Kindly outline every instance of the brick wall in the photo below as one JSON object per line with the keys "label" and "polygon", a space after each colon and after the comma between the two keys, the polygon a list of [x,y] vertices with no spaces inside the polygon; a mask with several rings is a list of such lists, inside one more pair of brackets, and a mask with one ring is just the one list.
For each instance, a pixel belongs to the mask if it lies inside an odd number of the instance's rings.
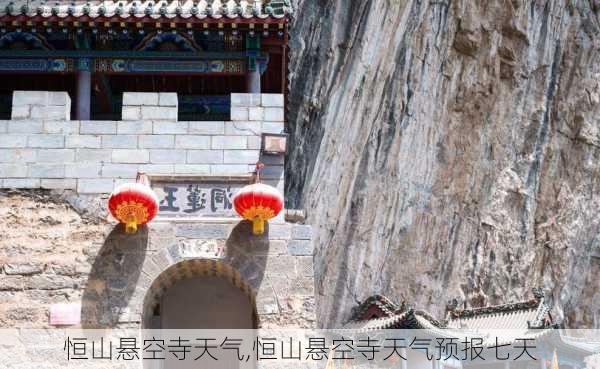
{"label": "brick wall", "polygon": [[137,171],[143,171],[151,175],[177,174],[218,175],[248,174],[259,159],[269,165],[263,176],[266,182],[283,190],[283,156],[261,156],[261,133],[282,133],[284,129],[283,94],[231,94],[231,121],[177,121],[177,95],[173,93],[123,93],[122,121],[69,121],[70,99],[66,92],[47,92],[15,91],[13,98],[13,120],[0,122],[0,188],[37,188],[74,190],[83,194],[108,193],[117,185],[134,179]]}

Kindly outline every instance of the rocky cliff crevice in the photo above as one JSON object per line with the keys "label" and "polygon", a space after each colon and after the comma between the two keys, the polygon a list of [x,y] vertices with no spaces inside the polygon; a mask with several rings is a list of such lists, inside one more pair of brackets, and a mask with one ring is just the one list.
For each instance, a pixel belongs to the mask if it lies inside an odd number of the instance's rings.
{"label": "rocky cliff crevice", "polygon": [[600,211],[600,4],[599,0],[493,1],[298,0],[292,27],[288,124],[291,146],[287,159],[286,189],[289,206],[306,208],[309,222],[315,227],[318,319],[322,326],[338,325],[347,319],[353,305],[377,292],[442,315],[446,300],[457,297],[474,306],[526,299],[532,286],[546,287],[555,305],[555,313],[571,327],[600,327]]}

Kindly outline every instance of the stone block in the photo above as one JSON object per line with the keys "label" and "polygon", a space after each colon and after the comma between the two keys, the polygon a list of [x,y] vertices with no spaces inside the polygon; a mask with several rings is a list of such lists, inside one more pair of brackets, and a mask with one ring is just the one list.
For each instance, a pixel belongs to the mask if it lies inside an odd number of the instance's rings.
{"label": "stone block", "polygon": [[42,133],[43,129],[43,122],[40,120],[23,120],[19,121],[10,121],[8,125],[8,133],[29,133],[31,134]]}
{"label": "stone block", "polygon": [[270,276],[288,276],[292,278],[296,276],[295,261],[295,257],[287,255],[267,258],[266,273]]}
{"label": "stone block", "polygon": [[112,150],[108,149],[76,149],[76,162],[111,162],[112,156]]}
{"label": "stone block", "polygon": [[179,149],[211,149],[211,137],[206,135],[177,135],[175,138],[175,147]]}
{"label": "stone block", "polygon": [[264,107],[284,107],[284,95],[282,94],[262,94],[261,96],[262,102],[261,100],[261,105]]}
{"label": "stone block", "polygon": [[225,133],[225,122],[221,121],[193,121],[188,123],[188,131],[190,134],[213,135],[221,135]]}
{"label": "stone block", "polygon": [[2,134],[0,137],[0,148],[23,148],[27,146],[27,136],[23,135],[9,134]]}
{"label": "stone block", "polygon": [[37,152],[37,162],[50,162],[48,163],[55,162],[60,163],[71,162],[75,161],[75,149],[39,149]]}
{"label": "stone block", "polygon": [[31,106],[29,105],[23,105],[21,106],[13,106],[11,112],[11,119],[14,120],[28,119],[31,118]]}
{"label": "stone block", "polygon": [[135,177],[131,177],[133,178],[115,178],[114,181],[113,187],[115,188],[119,186],[127,183],[131,183],[135,181]]}
{"label": "stone block", "polygon": [[173,135],[158,135],[140,135],[138,144],[140,148],[155,148],[159,149],[161,148],[166,149],[173,148],[175,139]]}
{"label": "stone block", "polygon": [[34,178],[7,178],[2,181],[2,188],[14,188],[23,189],[40,188],[40,179]]}
{"label": "stone block", "polygon": [[0,120],[0,133],[8,133],[8,125],[9,121],[7,120]]}
{"label": "stone block", "polygon": [[159,104],[159,93],[137,92],[124,92],[123,95],[122,104],[125,106],[133,105],[136,106],[155,106]]}
{"label": "stone block", "polygon": [[116,134],[116,130],[117,122],[115,121],[80,121],[80,134]]}
{"label": "stone block", "polygon": [[77,191],[80,193],[108,193],[112,192],[113,188],[113,179],[79,179],[77,185]]}
{"label": "stone block", "polygon": [[[145,120],[164,120],[175,121],[177,120],[178,112],[177,108],[168,107],[148,106],[142,106],[141,111],[141,118]],[[156,121],[154,124],[156,125]]]}
{"label": "stone block", "polygon": [[247,149],[252,150],[260,150],[262,147],[262,137],[260,136],[247,136]]}
{"label": "stone block", "polygon": [[291,225],[289,224],[269,224],[268,233],[269,231],[269,239],[290,239],[291,237]]}
{"label": "stone block", "polygon": [[66,189],[75,190],[77,186],[77,181],[74,179],[42,179],[40,187],[46,189]]}
{"label": "stone block", "polygon": [[79,127],[80,121],[43,121],[43,133],[54,134],[79,134]]}
{"label": "stone block", "polygon": [[261,105],[261,94],[241,93],[231,93],[231,107],[255,107]]}
{"label": "stone block", "polygon": [[46,164],[33,164],[29,165],[29,170],[28,177],[39,178],[65,178],[65,166],[62,164],[54,164],[48,163]]}
{"label": "stone block", "polygon": [[196,175],[205,174],[210,174],[210,165],[204,164],[174,164],[174,174],[192,174]]}
{"label": "stone block", "polygon": [[210,165],[210,175],[245,175],[250,173],[247,165],[233,164],[220,164],[216,165]]}
{"label": "stone block", "polygon": [[135,135],[144,134],[152,134],[153,128],[153,123],[150,121],[143,121],[137,120],[139,121],[121,121],[117,122],[117,134],[121,135],[124,134],[131,134]]}
{"label": "stone block", "polygon": [[282,122],[285,120],[284,108],[274,108],[268,107],[270,108],[264,108],[264,117],[265,121],[269,121]]}
{"label": "stone block", "polygon": [[297,225],[299,224],[292,226],[292,237],[293,239],[306,240],[311,240],[312,238],[312,227],[308,225]]}
{"label": "stone block", "polygon": [[55,120],[70,120],[70,107],[64,106],[32,106],[31,109],[30,116],[32,119]]}
{"label": "stone block", "polygon": [[65,165],[65,177],[70,178],[96,178],[100,177],[101,168],[101,164],[85,163],[73,163]]}
{"label": "stone block", "polygon": [[223,151],[219,150],[189,150],[187,153],[187,163],[194,164],[214,164],[223,163]]}
{"label": "stone block", "polygon": [[57,91],[52,91],[48,92],[48,103],[49,105],[60,106],[67,106],[70,108],[71,104],[71,100],[69,95],[67,92]]}
{"label": "stone block", "polygon": [[187,152],[184,150],[160,150],[150,150],[150,163],[157,164],[182,164],[186,163],[187,156]]}
{"label": "stone block", "polygon": [[260,154],[260,151],[256,150],[224,150],[224,164],[250,164],[258,162]]}
{"label": "stone block", "polygon": [[[266,165],[261,171],[261,178],[268,179],[283,179],[284,177],[284,167],[281,165]],[[261,163],[263,158],[267,155],[261,157]]]}
{"label": "stone block", "polygon": [[166,93],[162,92],[160,93],[159,94],[159,101],[158,105],[161,106],[166,106],[177,107],[178,105],[178,98],[177,93]]}
{"label": "stone block", "polygon": [[0,291],[14,291],[21,290],[23,289],[24,281],[24,276],[13,275],[11,276],[3,276],[3,278],[0,278]]}
{"label": "stone block", "polygon": [[0,163],[22,163],[35,162],[37,154],[36,150],[32,149],[18,148],[13,148],[11,149],[0,149]]}
{"label": "stone block", "polygon": [[48,91],[14,91],[13,93],[12,106],[33,105],[48,105],[49,99],[49,95]]}
{"label": "stone block", "polygon": [[38,135],[32,135],[28,136],[28,147],[37,148],[63,148],[65,145],[65,136],[56,134],[40,134]]}
{"label": "stone block", "polygon": [[280,313],[279,305],[275,296],[261,296],[257,298],[256,304],[257,314],[262,315],[274,315]]}
{"label": "stone block", "polygon": [[188,133],[188,122],[175,122],[159,121],[157,122],[153,122],[153,132],[156,136],[156,134],[182,134],[184,135]]}
{"label": "stone block", "polygon": [[225,135],[252,135],[257,136],[261,135],[261,122],[240,121],[236,122],[231,121],[225,123]]}
{"label": "stone block", "polygon": [[138,147],[138,135],[130,135],[118,134],[116,135],[103,135],[101,138],[101,147],[105,148],[134,149]]}
{"label": "stone block", "polygon": [[247,148],[248,144],[247,137],[245,136],[213,136],[211,139],[211,149],[238,149],[242,150]]}
{"label": "stone block", "polygon": [[70,148],[101,148],[101,137],[97,135],[67,135],[66,138],[65,147]]}
{"label": "stone block", "polygon": [[122,115],[121,117],[122,121],[136,121],[142,119],[141,111],[141,107],[137,106],[123,106],[122,109]]}
{"label": "stone block", "polygon": [[42,273],[44,269],[44,265],[39,263],[25,262],[23,263],[14,263],[4,264],[4,273],[8,275],[29,275],[38,274]]}
{"label": "stone block", "polygon": [[235,224],[216,224],[206,223],[201,226],[191,223],[186,223],[184,224],[177,224],[175,228],[175,234],[177,237],[181,237],[197,239],[227,239],[229,236]]}
{"label": "stone block", "polygon": [[284,127],[284,123],[282,122],[263,122],[262,125],[262,133],[269,133],[280,134],[284,133],[285,128]]}
{"label": "stone block", "polygon": [[0,164],[0,178],[20,178],[27,177],[27,166],[22,164]]}
{"label": "stone block", "polygon": [[278,154],[276,155],[263,155],[263,157],[261,157],[261,162],[267,165],[283,165],[284,163],[284,159],[285,159],[284,155]]}
{"label": "stone block", "polygon": [[139,168],[138,164],[103,164],[101,170],[101,176],[107,178],[135,178]]}
{"label": "stone block", "polygon": [[145,165],[140,165],[139,170],[149,175],[167,175],[174,174],[174,165],[170,164],[143,164]]}
{"label": "stone block", "polygon": [[234,107],[232,106],[230,110],[230,117],[231,121],[248,121],[249,119],[249,108],[245,107]]}
{"label": "stone block", "polygon": [[308,240],[297,240],[295,239],[290,241],[288,244],[288,250],[289,254],[297,256],[312,256],[314,251],[314,246],[312,241]]}
{"label": "stone block", "polygon": [[138,150],[134,149],[113,149],[112,152],[112,163],[149,163],[149,151],[141,149]]}
{"label": "stone block", "polygon": [[314,278],[310,277],[298,277],[293,279],[285,278],[277,278],[272,281],[274,290],[279,297],[287,298],[293,296],[314,296]]}
{"label": "stone block", "polygon": [[252,121],[260,121],[264,120],[264,109],[261,107],[252,107],[254,108],[249,108],[249,120]]}
{"label": "stone block", "polygon": [[296,271],[299,276],[304,277],[314,277],[314,263],[313,256],[295,256],[296,267]]}

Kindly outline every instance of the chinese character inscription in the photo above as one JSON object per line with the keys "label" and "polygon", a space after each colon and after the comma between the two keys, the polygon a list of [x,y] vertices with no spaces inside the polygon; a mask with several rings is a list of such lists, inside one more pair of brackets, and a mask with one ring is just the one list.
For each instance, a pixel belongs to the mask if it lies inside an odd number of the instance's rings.
{"label": "chinese character inscription", "polygon": [[152,182],[152,188],[158,196],[159,202],[159,216],[166,216],[170,217],[174,216],[183,217],[195,216],[210,217],[236,217],[237,215],[234,210],[232,200],[232,196],[246,184],[238,182],[225,182],[221,183],[213,182],[202,182],[186,181],[184,182]]}

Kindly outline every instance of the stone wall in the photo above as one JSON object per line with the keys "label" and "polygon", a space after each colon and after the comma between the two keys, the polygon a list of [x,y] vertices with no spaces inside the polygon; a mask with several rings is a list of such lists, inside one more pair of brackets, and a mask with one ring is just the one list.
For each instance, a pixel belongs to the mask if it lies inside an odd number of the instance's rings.
{"label": "stone wall", "polygon": [[261,155],[262,133],[282,133],[284,129],[283,95],[231,94],[231,121],[177,121],[177,95],[168,93],[124,93],[122,121],[69,121],[67,113],[70,109],[66,99],[60,119],[38,117],[40,109],[51,109],[60,96],[68,98],[67,94],[40,92],[15,92],[15,106],[27,106],[28,114],[12,111],[22,118],[0,122],[0,186],[11,190],[0,191],[0,268],[0,327],[44,327],[50,325],[50,307],[64,303],[79,307],[82,327],[139,327],[161,291],[177,282],[180,277],[190,275],[195,277],[211,273],[232,281],[252,299],[256,319],[262,327],[313,326],[315,321],[312,235],[310,226],[284,223],[283,213],[271,222],[262,236],[253,236],[249,223],[238,218],[224,219],[157,219],[133,235],[125,234],[121,226],[108,219],[105,208],[108,193],[118,184],[133,180],[138,170],[151,175],[234,175],[252,172],[258,159],[268,165],[262,173],[263,181],[283,190],[283,155]]}
{"label": "stone wall", "polygon": [[4,235],[0,240],[0,328],[29,327],[48,327],[50,306],[64,303],[80,305],[82,327],[141,327],[145,301],[156,291],[173,284],[178,277],[186,273],[171,273],[166,270],[177,270],[186,263],[205,262],[225,264],[235,269],[251,290],[260,327],[311,327],[315,324],[314,303],[313,252],[311,226],[285,223],[270,223],[263,236],[252,236],[249,222],[237,220],[206,223],[183,221],[156,221],[141,229],[134,235],[125,234],[121,226],[100,219],[83,217],[67,203],[55,195],[28,190],[20,194],[0,191],[0,232]]}
{"label": "stone wall", "polygon": [[[197,175],[223,175],[246,174],[253,171],[255,164],[259,159],[269,165],[262,174],[267,182],[283,191],[283,156],[261,156],[262,133],[280,133],[284,132],[283,95],[273,94],[231,94],[232,121],[177,121],[177,96],[173,93],[123,93],[123,121],[69,121],[70,102],[66,93],[47,92],[15,91],[14,96],[13,118],[19,116],[19,120],[0,121],[0,188],[37,188],[74,190],[81,194],[108,193],[118,184],[134,179],[137,171],[143,171],[150,175],[188,174]],[[62,108],[61,119],[57,120],[56,109]],[[40,111],[50,112],[45,117]]]}
{"label": "stone wall", "polygon": [[11,116],[12,120],[34,119],[51,120],[70,120],[71,100],[67,92],[30,91],[15,91],[13,94],[13,100]]}

